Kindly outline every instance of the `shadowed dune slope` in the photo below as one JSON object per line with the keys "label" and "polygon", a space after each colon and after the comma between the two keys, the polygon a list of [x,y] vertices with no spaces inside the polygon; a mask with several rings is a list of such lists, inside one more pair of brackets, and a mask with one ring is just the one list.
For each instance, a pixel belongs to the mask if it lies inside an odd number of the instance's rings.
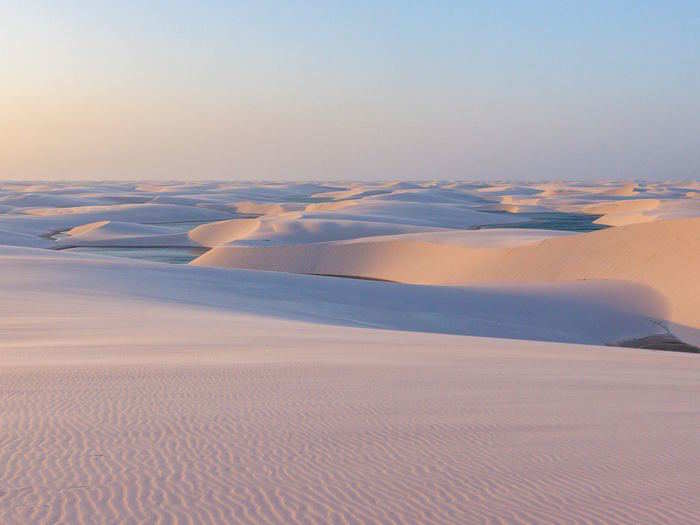
{"label": "shadowed dune slope", "polygon": [[700,327],[700,288],[696,276],[700,263],[700,218],[631,225],[578,235],[553,238],[532,245],[509,248],[486,249],[393,239],[386,242],[378,240],[262,248],[227,247],[214,249],[193,261],[193,265],[258,269],[304,273],[358,276],[424,284],[459,284],[501,282],[533,283],[598,279],[611,279],[635,282],[653,288],[665,297],[669,304],[668,320],[693,327]]}
{"label": "shadowed dune slope", "polygon": [[168,229],[160,226],[123,222],[105,220],[86,224],[72,228],[65,233],[73,238],[87,240],[98,240],[119,239],[127,237],[140,237],[150,235],[162,235],[170,233]]}
{"label": "shadowed dune slope", "polygon": [[[240,315],[251,315],[311,322],[316,326],[324,324],[511,338],[602,344],[644,337],[665,332],[654,320],[662,317],[666,309],[664,298],[646,287],[628,283],[604,282],[560,283],[540,285],[480,286],[466,287],[422,286],[255,271],[231,270],[162,264],[115,258],[103,258],[22,248],[0,248],[0,290],[6,315],[11,318],[23,317],[21,310],[25,305],[32,319],[53,319],[66,309],[70,297],[82,297],[94,302],[106,297],[116,306],[124,297],[149,305],[166,304],[186,308],[204,307]],[[84,330],[104,333],[104,320],[94,326],[85,320]],[[11,335],[18,336],[18,325]]]}

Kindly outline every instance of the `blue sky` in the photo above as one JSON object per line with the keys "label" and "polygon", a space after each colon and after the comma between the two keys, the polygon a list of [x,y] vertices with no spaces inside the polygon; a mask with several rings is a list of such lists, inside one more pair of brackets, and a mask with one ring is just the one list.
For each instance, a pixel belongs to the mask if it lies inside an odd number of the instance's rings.
{"label": "blue sky", "polygon": [[0,132],[7,147],[0,149],[0,178],[353,179],[404,179],[697,178],[700,166],[700,5],[696,2],[462,2],[148,2],[16,2],[2,3],[0,16],[7,31],[0,32]]}

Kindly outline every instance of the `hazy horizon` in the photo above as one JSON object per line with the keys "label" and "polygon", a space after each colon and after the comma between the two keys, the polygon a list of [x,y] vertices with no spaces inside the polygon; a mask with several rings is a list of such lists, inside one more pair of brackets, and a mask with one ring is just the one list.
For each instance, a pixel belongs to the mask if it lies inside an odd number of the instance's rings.
{"label": "hazy horizon", "polygon": [[59,1],[30,7],[11,0],[0,7],[6,29],[0,36],[2,48],[0,98],[0,180],[240,180],[280,182],[292,180],[493,180],[604,179],[625,180],[697,179],[700,164],[700,6],[690,2],[650,3],[632,8],[621,2],[592,2],[582,6],[542,3],[509,2],[506,6],[445,1],[429,6],[390,1],[289,6],[281,2],[154,2],[147,6]]}

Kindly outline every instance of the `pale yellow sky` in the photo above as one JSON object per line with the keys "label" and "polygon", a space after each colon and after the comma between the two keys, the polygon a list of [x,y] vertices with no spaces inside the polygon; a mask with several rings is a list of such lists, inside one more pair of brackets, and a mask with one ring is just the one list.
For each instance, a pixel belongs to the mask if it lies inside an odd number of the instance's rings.
{"label": "pale yellow sky", "polygon": [[421,6],[390,2],[337,6],[306,5],[293,8],[281,2],[152,2],[148,6],[97,1],[81,5],[65,0],[31,6],[12,0],[0,6],[5,29],[0,36],[0,179],[203,179],[220,178],[263,179],[567,178],[696,178],[700,167],[700,40],[695,22],[698,9],[681,2],[673,9],[632,12],[615,4],[591,6],[574,13],[554,5],[538,13],[517,2],[496,10],[450,2]]}

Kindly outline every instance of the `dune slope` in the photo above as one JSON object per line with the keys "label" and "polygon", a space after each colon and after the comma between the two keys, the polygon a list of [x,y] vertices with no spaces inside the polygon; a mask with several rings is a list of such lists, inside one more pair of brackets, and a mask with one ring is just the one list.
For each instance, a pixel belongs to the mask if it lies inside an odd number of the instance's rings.
{"label": "dune slope", "polygon": [[436,287],[238,270],[224,270],[177,265],[165,265],[125,259],[109,259],[18,248],[0,248],[0,290],[8,293],[8,315],[19,312],[18,300],[25,298],[35,315],[40,315],[40,297],[63,306],[67,298],[76,294],[90,298],[130,296],[145,301],[196,307],[202,306],[234,313],[339,325],[485,336],[599,344],[610,343],[665,332],[654,320],[662,316],[667,309],[664,299],[648,288],[627,283],[599,282],[530,285],[455,287]]}
{"label": "dune slope", "polygon": [[[692,524],[700,520],[700,498],[697,492],[700,360],[688,354],[394,331],[327,324],[332,317],[405,322],[410,325],[464,322],[465,305],[450,297],[456,290],[257,272],[233,271],[87,258],[36,250],[4,248],[0,264],[0,393],[0,523],[326,523],[331,522],[466,523],[490,521],[520,523],[604,522]],[[483,298],[476,298],[477,327],[513,298],[485,313]],[[587,320],[584,332],[594,330],[607,316]],[[568,315],[545,320],[561,327]],[[307,323],[293,320],[303,310]],[[568,311],[556,303],[551,312]],[[521,314],[533,305],[526,299]]]}
{"label": "dune slope", "polygon": [[668,320],[696,328],[700,327],[700,285],[695,275],[700,265],[700,217],[632,225],[577,235],[552,238],[531,245],[492,249],[391,239],[385,242],[379,240],[263,248],[226,247],[213,250],[196,259],[192,265],[249,268],[306,273],[359,276],[425,284],[458,284],[506,282],[528,283],[572,281],[591,279],[611,279],[635,282],[654,289],[668,300]]}

